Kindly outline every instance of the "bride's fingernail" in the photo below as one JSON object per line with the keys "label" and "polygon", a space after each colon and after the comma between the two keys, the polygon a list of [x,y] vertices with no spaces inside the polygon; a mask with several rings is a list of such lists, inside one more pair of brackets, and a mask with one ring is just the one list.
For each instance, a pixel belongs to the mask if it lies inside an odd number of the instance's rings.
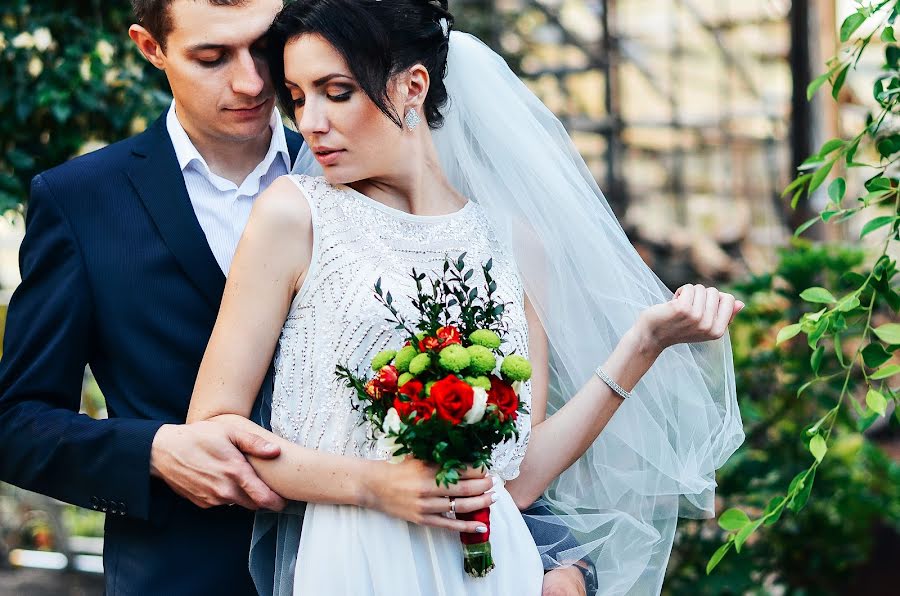
{"label": "bride's fingernail", "polygon": [[476,528],[476,532],[479,533],[484,534],[482,533],[487,533],[488,529],[484,526],[479,526]]}

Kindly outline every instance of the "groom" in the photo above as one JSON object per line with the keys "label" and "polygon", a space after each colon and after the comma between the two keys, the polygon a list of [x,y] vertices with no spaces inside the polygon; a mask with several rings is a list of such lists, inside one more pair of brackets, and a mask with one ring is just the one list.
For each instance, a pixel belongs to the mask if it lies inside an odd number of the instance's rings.
{"label": "groom", "polygon": [[[138,23],[128,33],[148,60],[165,71],[175,101],[146,132],[43,173],[34,178],[20,260],[23,281],[9,305],[0,380],[0,480],[107,513],[104,552],[107,594],[253,594],[247,563],[253,509],[281,509],[285,502],[256,477],[244,456],[277,457],[278,452],[255,435],[235,433],[213,422],[183,425],[195,377],[216,316],[231,258],[255,197],[277,177],[288,172],[301,149],[301,137],[283,128],[274,109],[274,93],[261,54],[264,33],[281,6],[281,0],[132,0]],[[97,421],[78,414],[84,365],[89,364],[107,400],[109,419]],[[569,569],[548,573],[544,593],[578,593],[585,588],[579,574]],[[384,475],[378,482],[403,487],[428,479]],[[486,489],[474,480],[461,482],[460,494],[479,495]],[[375,494],[383,487],[364,486]]]}

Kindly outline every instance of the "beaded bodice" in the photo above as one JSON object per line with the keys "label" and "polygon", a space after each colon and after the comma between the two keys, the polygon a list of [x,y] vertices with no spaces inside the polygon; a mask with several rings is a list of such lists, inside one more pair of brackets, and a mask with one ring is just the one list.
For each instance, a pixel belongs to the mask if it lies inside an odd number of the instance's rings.
{"label": "beaded bodice", "polygon": [[[508,304],[505,314],[510,328],[503,349],[528,357],[527,331],[522,284],[509,251],[498,241],[481,207],[471,202],[455,213],[436,216],[417,216],[388,207],[346,186],[332,186],[323,177],[293,176],[295,182],[311,206],[314,239],[312,259],[302,287],[292,302],[277,348],[271,422],[273,431],[292,442],[334,453],[356,455],[372,459],[387,459],[369,438],[360,413],[351,408],[353,392],[334,377],[337,363],[365,372],[373,356],[383,349],[398,349],[402,339],[394,324],[385,320],[391,313],[374,297],[373,288],[379,277],[384,291],[392,294],[394,307],[409,320],[417,320],[418,314],[409,302],[416,290],[412,269],[434,276],[440,272],[446,255],[453,258],[466,251],[466,264],[476,270],[471,286],[485,283],[478,264],[493,258],[491,274],[497,284],[496,298]],[[493,472],[505,480],[515,477],[529,437],[531,418],[526,414],[518,416],[519,439],[498,445],[493,456]],[[523,384],[521,398],[530,410],[530,383]]]}

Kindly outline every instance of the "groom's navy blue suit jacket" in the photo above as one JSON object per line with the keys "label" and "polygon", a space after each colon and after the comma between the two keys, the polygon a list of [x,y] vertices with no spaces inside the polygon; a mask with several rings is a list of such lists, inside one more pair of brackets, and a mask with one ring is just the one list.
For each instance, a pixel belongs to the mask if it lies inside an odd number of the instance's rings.
{"label": "groom's navy blue suit jacket", "polygon": [[[107,594],[172,595],[254,594],[247,562],[253,514],[236,506],[202,510],[174,494],[163,482],[149,476],[149,458],[152,439],[161,424],[184,422],[195,378],[216,317],[225,281],[193,211],[163,116],[141,134],[44,172],[33,179],[20,260],[22,282],[9,303],[0,372],[0,480],[84,507],[107,511],[104,553]],[[78,414],[84,367],[89,364],[106,399],[109,419],[100,421]],[[302,144],[299,135],[285,131],[292,160]]]}

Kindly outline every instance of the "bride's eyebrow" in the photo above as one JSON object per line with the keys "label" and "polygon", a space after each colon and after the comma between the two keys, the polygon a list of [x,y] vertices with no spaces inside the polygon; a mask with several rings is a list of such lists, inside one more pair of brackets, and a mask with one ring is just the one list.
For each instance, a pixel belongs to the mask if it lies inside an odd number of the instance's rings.
{"label": "bride's eyebrow", "polygon": [[316,87],[319,87],[327,83],[331,80],[335,78],[353,78],[348,75],[340,73],[332,73],[315,80],[312,84]]}
{"label": "bride's eyebrow", "polygon": [[[324,85],[330,81],[336,78],[342,78],[353,79],[350,75],[339,73],[332,73],[319,78],[313,81],[313,87],[320,87]],[[297,87],[301,86],[285,77],[284,82],[285,86]]]}

